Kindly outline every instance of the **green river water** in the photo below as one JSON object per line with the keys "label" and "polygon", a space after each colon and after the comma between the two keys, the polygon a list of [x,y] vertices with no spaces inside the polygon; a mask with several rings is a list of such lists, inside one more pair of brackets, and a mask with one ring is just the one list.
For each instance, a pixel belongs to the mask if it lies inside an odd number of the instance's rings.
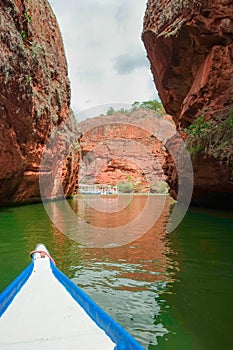
{"label": "green river water", "polygon": [[[91,297],[138,340],[146,350],[165,349],[171,350],[182,349],[206,350],[233,349],[233,311],[233,213],[195,208],[190,208],[182,222],[176,230],[170,234],[165,234],[165,226],[169,216],[170,199],[167,199],[166,205],[157,221],[149,231],[137,240],[121,247],[105,248],[85,248],[62,233],[52,224],[42,204],[36,204],[0,209],[0,288],[1,292],[30,262],[29,253],[40,242],[45,244],[61,270],[88,293]],[[83,205],[78,196],[68,203],[87,222],[106,227],[113,226],[123,222],[135,212],[142,210],[145,200],[144,196],[134,196],[132,200],[122,212],[114,213],[99,213],[88,205]],[[81,224],[76,230],[86,230]]]}

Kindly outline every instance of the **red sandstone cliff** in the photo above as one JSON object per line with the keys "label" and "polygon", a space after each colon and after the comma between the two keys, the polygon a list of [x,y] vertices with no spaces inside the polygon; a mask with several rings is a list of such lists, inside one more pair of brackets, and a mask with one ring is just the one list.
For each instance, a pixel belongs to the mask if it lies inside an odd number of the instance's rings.
{"label": "red sandstone cliff", "polygon": [[[135,191],[142,192],[152,190],[157,182],[164,180],[163,167],[165,160],[165,149],[162,143],[152,134],[150,126],[157,124],[159,117],[152,111],[139,110],[127,116],[119,113],[110,116],[96,117],[79,123],[80,130],[82,131],[81,146],[82,160],[79,178],[79,182],[90,183],[95,183],[115,185],[120,182],[128,181],[135,184]],[[167,119],[172,119],[167,116]]]}
{"label": "red sandstone cliff", "polygon": [[[191,0],[149,0],[144,20],[144,27],[142,36],[151,65],[155,83],[166,112],[172,115],[178,129],[181,130],[195,121],[197,117],[201,115],[212,124],[213,131],[218,128],[222,135],[218,136],[219,141],[224,133],[224,128],[220,126],[228,120],[229,128],[233,128],[229,116],[233,107],[233,4],[231,0],[220,0],[204,1]],[[201,152],[194,157],[193,161],[195,182],[194,187],[193,200],[199,203],[210,203],[215,199],[222,198],[232,204],[233,191],[232,156],[231,152],[232,146],[232,137],[229,137],[223,147],[228,147],[228,156],[220,157],[213,152]],[[174,197],[177,193],[176,182],[176,171],[169,157],[165,168]]]}
{"label": "red sandstone cliff", "polygon": [[[41,157],[47,142],[51,134],[55,134],[60,125],[71,118],[70,103],[70,87],[67,75],[67,65],[60,33],[56,19],[51,8],[46,0],[29,1],[25,0],[0,0],[0,58],[1,62],[0,73],[0,194],[1,204],[29,202],[41,199],[38,182]],[[78,174],[77,159],[69,154],[69,159],[64,160],[63,172],[65,196],[71,194],[75,183],[72,179]],[[52,184],[50,189],[56,197]],[[55,163],[52,170],[57,170]],[[51,172],[48,165],[46,172]],[[65,148],[65,142],[61,147]],[[52,195],[48,191],[48,196]]]}

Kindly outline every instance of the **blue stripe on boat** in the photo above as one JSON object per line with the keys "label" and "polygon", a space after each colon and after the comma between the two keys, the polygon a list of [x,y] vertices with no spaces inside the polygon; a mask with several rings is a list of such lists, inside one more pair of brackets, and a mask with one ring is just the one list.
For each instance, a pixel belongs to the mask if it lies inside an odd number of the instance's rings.
{"label": "blue stripe on boat", "polygon": [[28,267],[24,270],[22,272],[0,295],[0,318],[2,315],[11,303],[17,294],[19,292],[30,276],[33,270],[34,264],[35,263],[31,262]]}
{"label": "blue stripe on boat", "polygon": [[50,261],[52,271],[54,275],[58,280],[66,289],[71,296],[82,306],[85,311],[93,320],[99,327],[103,329],[113,342],[117,344],[113,350],[144,350],[140,344],[122,327],[115,321],[102,309],[80,288],[74,283],[65,275]]}

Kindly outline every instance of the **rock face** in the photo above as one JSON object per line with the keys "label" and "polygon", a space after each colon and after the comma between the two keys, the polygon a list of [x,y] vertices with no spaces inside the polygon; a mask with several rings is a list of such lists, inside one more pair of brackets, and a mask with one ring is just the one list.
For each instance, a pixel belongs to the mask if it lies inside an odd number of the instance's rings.
{"label": "rock face", "polygon": [[[144,20],[144,28],[142,36],[147,52],[156,86],[165,109],[173,118],[179,131],[189,126],[201,115],[207,120],[218,125],[227,119],[233,107],[233,82],[232,78],[233,68],[233,5],[231,0],[224,0],[201,1],[193,0],[163,0],[159,1],[149,0]],[[193,200],[198,203],[210,203],[213,199],[221,197],[226,200],[232,201],[233,189],[232,164],[225,160],[220,163],[218,157],[211,157],[202,153],[196,156],[193,162],[195,179]],[[169,168],[168,177],[172,191],[176,193],[173,185],[176,171],[168,158],[167,170]]]}
{"label": "rock face", "polygon": [[[97,117],[78,123],[82,132],[81,145],[82,160],[79,178],[80,183],[94,183],[115,185],[121,182],[129,182],[133,184],[136,192],[155,191],[156,184],[164,180],[163,166],[165,161],[165,149],[161,142],[150,132],[150,125],[156,124],[156,117],[154,113],[150,111],[140,110],[129,115],[129,116],[118,114],[110,116]],[[137,119],[137,125],[134,124]]]}
{"label": "rock face", "polygon": [[[67,65],[60,33],[56,19],[51,8],[46,0],[31,1],[23,0],[1,0],[0,5],[0,56],[1,62],[0,73],[0,153],[0,200],[1,204],[32,202],[40,199],[39,182],[38,183],[41,157],[50,135],[55,132],[60,125],[71,118],[70,103],[70,87],[67,75]],[[72,177],[78,170],[77,166],[71,165],[66,159],[63,171],[63,177]],[[72,192],[74,183],[65,181],[64,194],[68,195]]]}

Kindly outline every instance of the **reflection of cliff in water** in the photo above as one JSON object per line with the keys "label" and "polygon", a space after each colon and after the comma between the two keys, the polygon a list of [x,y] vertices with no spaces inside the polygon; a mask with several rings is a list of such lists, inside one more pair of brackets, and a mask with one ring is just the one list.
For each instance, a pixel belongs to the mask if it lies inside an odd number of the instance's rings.
{"label": "reflection of cliff in water", "polygon": [[[165,279],[166,267],[166,254],[168,250],[166,243],[165,230],[168,218],[171,201],[169,197],[161,196],[125,196],[121,203],[125,201],[125,206],[122,210],[111,213],[98,211],[88,206],[89,203],[79,199],[71,204],[78,209],[82,218],[89,221],[91,225],[98,227],[105,227],[107,231],[108,227],[122,227],[122,235],[126,234],[123,227],[128,223],[139,218],[145,208],[147,200],[151,210],[145,211],[141,218],[142,222],[136,220],[135,230],[139,232],[147,226],[151,227],[143,234],[139,236],[138,233],[132,232],[139,238],[127,244],[118,247],[104,248],[97,248],[83,249],[83,258],[85,262],[92,260],[99,262],[108,262],[105,266],[106,269],[116,269],[115,263],[120,263],[120,265],[125,263],[137,266],[137,268],[129,271],[124,271],[124,278],[149,281],[152,282],[158,280]],[[115,205],[117,208],[117,204],[111,202],[110,207]]]}
{"label": "reflection of cliff in water", "polygon": [[[166,256],[168,249],[165,231],[170,212],[171,200],[168,196],[140,195],[121,195],[116,198],[112,198],[96,196],[78,196],[69,202],[73,217],[66,214],[63,201],[58,201],[51,204],[51,216],[59,225],[59,229],[53,225],[53,231],[54,251],[58,264],[69,277],[73,277],[76,271],[90,263],[99,262],[107,263],[104,269],[109,269],[116,268],[111,263],[124,264],[131,264],[137,266],[133,270],[133,276],[131,270],[125,271],[123,276],[138,280],[154,281],[165,279],[167,260]],[[70,261],[72,261],[72,269],[68,266]]]}

